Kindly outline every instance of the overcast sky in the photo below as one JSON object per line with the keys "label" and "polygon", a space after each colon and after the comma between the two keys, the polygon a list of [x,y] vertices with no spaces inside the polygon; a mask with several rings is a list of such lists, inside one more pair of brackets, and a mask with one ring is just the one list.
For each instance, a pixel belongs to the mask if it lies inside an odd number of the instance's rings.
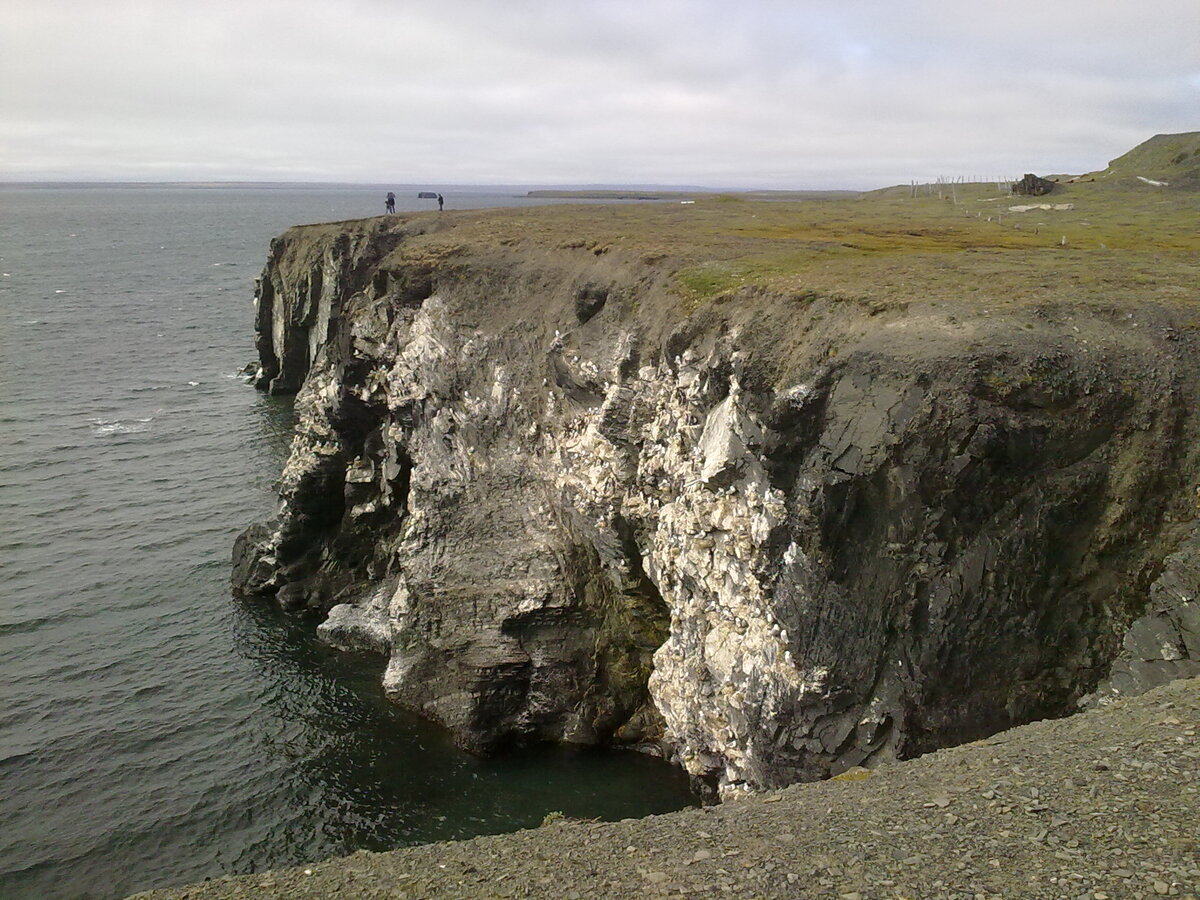
{"label": "overcast sky", "polygon": [[0,31],[0,180],[251,180],[525,184],[685,184],[718,187],[872,187],[946,175],[1007,175],[1090,171],[1155,133],[1200,130],[1200,0],[838,0],[678,0],[126,0],[6,0]]}

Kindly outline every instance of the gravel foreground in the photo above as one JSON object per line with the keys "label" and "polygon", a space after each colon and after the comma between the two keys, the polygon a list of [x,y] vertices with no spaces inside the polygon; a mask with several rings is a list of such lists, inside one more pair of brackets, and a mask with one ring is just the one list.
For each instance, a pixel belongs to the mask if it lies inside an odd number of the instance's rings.
{"label": "gravel foreground", "polygon": [[869,771],[855,769],[831,781],[797,786],[713,807],[614,823],[556,822],[535,830],[379,853],[364,852],[308,866],[138,894],[139,900],[241,900],[245,898],[388,898],[394,900],[445,898],[837,898],[841,900],[964,898],[1196,898],[1200,889],[1200,679],[1191,679],[1069,718],[1030,724],[982,741]]}

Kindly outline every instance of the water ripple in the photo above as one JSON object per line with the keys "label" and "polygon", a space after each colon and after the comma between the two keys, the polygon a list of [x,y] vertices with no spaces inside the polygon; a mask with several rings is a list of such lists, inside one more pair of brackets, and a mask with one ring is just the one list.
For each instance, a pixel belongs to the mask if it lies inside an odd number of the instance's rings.
{"label": "water ripple", "polygon": [[0,632],[5,654],[0,676],[0,782],[4,787],[5,819],[0,834],[0,896],[8,900],[59,897],[109,899],[139,890],[233,872],[248,872],[341,853],[536,825],[551,808],[577,815],[617,817],[676,808],[688,798],[677,774],[642,758],[550,751],[516,760],[482,762],[459,753],[444,735],[386,702],[379,687],[379,661],[335,654],[313,642],[311,624],[286,618],[261,605],[236,603],[228,595],[228,561],[233,536],[250,521],[275,511],[271,487],[290,442],[292,418],[286,402],[262,396],[231,375],[254,356],[251,328],[253,280],[271,237],[295,221],[352,217],[376,200],[348,190],[5,189],[0,219],[6,271],[0,333],[19,337],[5,346],[6,371],[37,374],[8,382],[0,399]]}

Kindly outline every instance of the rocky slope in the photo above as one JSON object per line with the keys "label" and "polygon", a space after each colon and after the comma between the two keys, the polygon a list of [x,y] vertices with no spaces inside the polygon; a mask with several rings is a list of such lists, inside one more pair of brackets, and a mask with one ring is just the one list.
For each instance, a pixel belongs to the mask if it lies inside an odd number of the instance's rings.
{"label": "rocky slope", "polygon": [[[381,219],[293,229],[275,242],[258,293],[259,387],[279,393],[297,388],[298,433],[282,479],[279,520],[247,530],[235,549],[234,589],[321,615],[320,633],[332,644],[388,654],[384,686],[391,698],[447,726],[466,747],[482,752],[536,740],[629,743],[666,752],[721,795],[813,779],[888,757],[908,757],[1200,670],[1200,549],[1192,527],[1197,508],[1195,324],[1186,306],[1117,297],[1094,303],[1059,294],[1005,305],[1006,282],[983,266],[984,303],[939,291],[935,263],[928,284],[861,292],[760,281],[701,296],[680,289],[679,261],[619,237],[561,239],[573,213],[552,210]],[[755,212],[739,211],[746,229],[764,228]]]}

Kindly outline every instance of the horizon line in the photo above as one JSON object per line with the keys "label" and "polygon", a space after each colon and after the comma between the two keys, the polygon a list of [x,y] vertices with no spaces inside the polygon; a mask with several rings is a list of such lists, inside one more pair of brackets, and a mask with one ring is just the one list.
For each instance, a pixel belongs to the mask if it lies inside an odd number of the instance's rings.
{"label": "horizon line", "polygon": [[[54,178],[32,179],[11,179],[0,176],[0,187],[37,186],[90,186],[105,187],[134,186],[243,187],[248,186],[403,188],[430,189],[439,187],[438,182],[330,181],[297,181],[262,179],[160,179]],[[441,182],[440,189],[473,188],[544,190],[603,190],[695,192],[713,193],[732,192],[746,193],[757,192],[795,193],[800,192],[838,192],[859,193],[877,188],[831,187],[746,187],[659,183],[601,182]]]}

